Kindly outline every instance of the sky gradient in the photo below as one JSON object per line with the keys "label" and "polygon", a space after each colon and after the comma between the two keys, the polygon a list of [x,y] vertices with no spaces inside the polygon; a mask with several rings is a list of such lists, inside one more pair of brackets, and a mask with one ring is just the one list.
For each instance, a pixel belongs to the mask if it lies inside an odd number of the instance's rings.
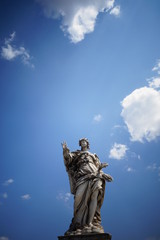
{"label": "sky gradient", "polygon": [[102,162],[108,162],[109,166],[104,171],[112,175],[115,180],[111,183],[107,183],[105,197],[101,213],[104,230],[112,234],[114,240],[160,240],[160,93],[160,2],[156,0],[143,0],[139,1],[123,0],[116,1],[110,0],[84,0],[35,0],[21,1],[1,0],[0,5],[0,118],[1,133],[0,144],[1,148],[0,167],[0,240],[29,240],[56,239],[68,229],[73,213],[73,197],[70,193],[68,177],[63,162],[61,142],[66,141],[71,151],[79,149],[78,142],[80,138],[87,137],[90,143],[90,151],[97,154]]}

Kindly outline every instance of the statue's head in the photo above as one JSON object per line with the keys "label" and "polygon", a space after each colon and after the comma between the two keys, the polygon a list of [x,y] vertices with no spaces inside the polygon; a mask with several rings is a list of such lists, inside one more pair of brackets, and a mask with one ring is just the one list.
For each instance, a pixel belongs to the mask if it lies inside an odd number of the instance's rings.
{"label": "statue's head", "polygon": [[87,138],[83,138],[79,140],[79,147],[80,145],[82,149],[89,149],[89,144],[90,146],[88,139]]}

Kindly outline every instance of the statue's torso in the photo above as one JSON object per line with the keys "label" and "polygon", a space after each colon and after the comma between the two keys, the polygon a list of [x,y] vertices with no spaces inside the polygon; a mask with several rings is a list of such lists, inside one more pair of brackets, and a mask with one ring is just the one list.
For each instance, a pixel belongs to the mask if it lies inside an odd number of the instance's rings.
{"label": "statue's torso", "polygon": [[81,152],[83,151],[76,151],[78,152],[73,152],[73,157],[74,155],[71,165],[71,169],[72,167],[74,171],[74,175],[77,179],[78,178],[85,175],[92,174],[93,172],[93,174],[98,172],[98,166],[96,166],[96,160],[94,155],[87,151]]}

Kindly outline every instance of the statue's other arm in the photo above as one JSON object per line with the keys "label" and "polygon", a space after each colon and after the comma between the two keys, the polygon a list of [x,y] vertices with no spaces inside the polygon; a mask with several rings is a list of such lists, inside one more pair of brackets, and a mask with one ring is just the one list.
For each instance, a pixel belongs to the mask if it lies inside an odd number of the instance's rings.
{"label": "statue's other arm", "polygon": [[113,181],[112,175],[111,177],[110,175],[103,172],[102,169],[102,168],[106,168],[108,165],[108,163],[101,163],[97,155],[95,154],[94,154],[96,162],[96,164],[99,169],[99,171],[102,175],[105,180],[109,182]]}
{"label": "statue's other arm", "polygon": [[100,169],[104,168],[108,166],[108,163],[101,163],[98,156],[96,155],[98,154],[94,154],[95,159],[95,163],[99,170],[102,170]]}

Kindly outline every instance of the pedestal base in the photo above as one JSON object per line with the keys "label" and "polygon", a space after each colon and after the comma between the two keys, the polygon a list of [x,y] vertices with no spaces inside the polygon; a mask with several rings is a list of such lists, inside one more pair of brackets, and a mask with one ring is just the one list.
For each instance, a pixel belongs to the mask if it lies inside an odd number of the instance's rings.
{"label": "pedestal base", "polygon": [[98,234],[94,234],[80,235],[75,235],[63,236],[59,236],[58,239],[61,240],[111,240],[112,236],[110,234],[106,233],[102,233]]}

